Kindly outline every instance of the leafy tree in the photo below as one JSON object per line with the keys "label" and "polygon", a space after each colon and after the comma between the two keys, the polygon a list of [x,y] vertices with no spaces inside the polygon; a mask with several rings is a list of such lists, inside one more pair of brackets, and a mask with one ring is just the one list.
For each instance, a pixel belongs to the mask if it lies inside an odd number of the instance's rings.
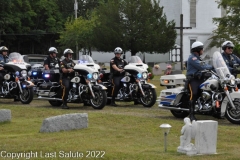
{"label": "leafy tree", "polygon": [[176,37],[176,33],[174,29],[176,23],[172,21],[168,22],[166,18],[165,14],[163,14],[163,8],[159,6],[159,0],[108,0],[108,3],[102,3],[97,9],[97,13],[99,22],[97,27],[94,30],[94,34],[95,36],[93,44],[98,50],[105,51],[111,51],[117,46],[121,47],[126,51],[130,50],[133,56],[138,52],[150,52],[165,53],[169,51],[173,46],[175,42]]}
{"label": "leafy tree", "polygon": [[82,49],[87,50],[91,52],[92,43],[93,35],[93,29],[95,26],[96,17],[92,17],[91,19],[87,20],[82,17],[79,17],[75,20],[73,20],[69,19],[65,24],[65,30],[60,33],[60,38],[58,41],[63,47],[74,48],[75,48],[77,42],[79,48]]}
{"label": "leafy tree", "polygon": [[[240,12],[239,14],[240,8],[240,0],[221,0],[219,3],[219,8],[221,7],[226,11],[226,15],[220,18],[215,18],[214,17],[213,22],[219,27],[213,31],[214,35],[215,36],[211,37],[212,41],[211,46],[214,46],[221,47],[221,45],[224,41],[228,40],[232,41],[235,45],[239,44],[240,38],[240,27],[239,29],[240,23]],[[235,51],[239,53],[240,53],[240,50],[237,49],[240,47],[235,47]]]}

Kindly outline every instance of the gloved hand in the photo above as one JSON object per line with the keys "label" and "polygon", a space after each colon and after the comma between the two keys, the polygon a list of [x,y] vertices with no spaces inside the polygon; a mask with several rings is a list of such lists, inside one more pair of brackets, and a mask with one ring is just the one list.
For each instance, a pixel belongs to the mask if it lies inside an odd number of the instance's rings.
{"label": "gloved hand", "polygon": [[233,68],[233,73],[240,74],[240,67],[236,68]]}

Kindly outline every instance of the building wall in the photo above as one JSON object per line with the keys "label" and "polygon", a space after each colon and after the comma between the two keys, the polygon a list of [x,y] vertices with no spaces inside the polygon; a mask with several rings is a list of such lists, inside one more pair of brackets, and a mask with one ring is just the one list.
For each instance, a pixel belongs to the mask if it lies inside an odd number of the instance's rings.
{"label": "building wall", "polygon": [[[221,10],[222,9],[218,8],[218,3],[214,0],[197,0],[196,5],[196,27],[191,29],[184,29],[183,32],[183,61],[187,60],[188,57],[190,53],[190,40],[193,39],[200,41],[204,43],[205,49],[204,47],[205,55],[211,55],[214,51],[218,51],[221,49],[217,48],[212,48],[208,49],[208,45],[210,44],[210,40],[207,40],[212,36],[212,32],[216,27],[214,23],[213,25],[212,19],[215,17],[221,17]],[[190,1],[192,0],[160,0],[160,6],[164,6],[164,13],[166,14],[168,21],[173,20],[175,20],[177,28],[178,27],[180,26],[180,15],[182,12],[183,16],[183,27],[190,27]],[[178,35],[176,40],[176,44],[180,45],[180,32],[178,28],[177,31]]]}

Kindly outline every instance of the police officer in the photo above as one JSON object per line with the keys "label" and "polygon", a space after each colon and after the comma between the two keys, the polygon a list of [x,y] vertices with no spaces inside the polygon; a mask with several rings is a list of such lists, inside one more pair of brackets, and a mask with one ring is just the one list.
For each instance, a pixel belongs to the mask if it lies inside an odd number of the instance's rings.
{"label": "police officer", "polygon": [[5,63],[9,62],[9,59],[7,53],[8,55],[8,48],[4,46],[1,46],[0,49],[0,94],[2,94],[2,92],[3,78],[5,73],[3,72]]}
{"label": "police officer", "polygon": [[235,55],[233,53],[234,44],[230,41],[225,41],[222,45],[222,49],[223,51],[222,56],[225,62],[229,69],[230,73],[234,75],[236,78],[237,76],[237,74],[240,73],[240,68],[235,68],[234,65],[236,64],[240,65],[240,59]]}
{"label": "police officer", "polygon": [[193,43],[191,47],[191,52],[192,52],[188,59],[187,64],[187,74],[186,74],[189,81],[190,98],[189,105],[190,113],[189,117],[191,121],[193,120],[197,120],[194,115],[194,113],[196,101],[199,96],[199,85],[203,83],[204,80],[201,72],[199,72],[205,69],[212,69],[213,67],[204,63],[201,62],[202,60],[200,56],[203,54],[203,43],[198,41],[197,41]]}
{"label": "police officer", "polygon": [[50,47],[48,52],[49,52],[48,58],[47,56],[44,60],[44,66],[45,70],[47,70],[55,68],[55,65],[60,63],[59,59],[56,57],[56,56],[58,52],[56,48],[54,47]]}
{"label": "police officer", "polygon": [[67,101],[70,88],[71,83],[70,81],[74,76],[74,72],[73,68],[75,65],[76,64],[72,61],[72,57],[73,51],[70,49],[65,49],[63,54],[65,58],[64,60],[60,62],[60,68],[63,75],[62,78],[61,84],[63,88],[62,98],[63,102],[62,109],[69,109],[69,107],[67,105]]}
{"label": "police officer", "polygon": [[110,69],[112,82],[113,86],[112,93],[112,98],[111,105],[113,106],[117,106],[115,102],[115,97],[116,97],[120,87],[120,81],[124,76],[124,71],[123,69],[126,64],[127,66],[127,62],[125,60],[121,59],[121,54],[122,56],[123,51],[120,47],[116,47],[114,51],[115,57],[110,60]]}

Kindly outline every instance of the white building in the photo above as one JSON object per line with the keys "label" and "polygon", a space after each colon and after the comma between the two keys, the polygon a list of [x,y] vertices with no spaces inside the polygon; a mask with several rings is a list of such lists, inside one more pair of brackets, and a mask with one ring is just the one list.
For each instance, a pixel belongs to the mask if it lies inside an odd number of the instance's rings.
{"label": "white building", "polygon": [[[216,30],[216,25],[213,24],[213,18],[222,17],[223,12],[221,8],[218,8],[218,4],[217,1],[219,0],[160,0],[160,6],[164,6],[164,13],[166,14],[167,18],[168,21],[173,20],[176,22],[176,27],[180,27],[180,14],[183,14],[183,27],[192,27],[192,29],[183,29],[183,61],[187,60],[190,53],[190,47],[193,42],[197,41],[201,41],[204,45],[204,56],[209,55],[211,58],[211,54],[215,51],[222,51],[218,48],[209,48],[209,45],[211,41],[208,39],[212,37],[212,32],[215,28]],[[176,44],[178,46],[180,46],[180,31],[181,30],[177,29],[178,37],[177,35]]]}
{"label": "white building", "polygon": [[[192,43],[196,41],[201,41],[204,45],[204,57],[207,55],[211,56],[214,51],[221,51],[220,48],[210,48],[208,47],[211,41],[208,39],[212,37],[212,31],[217,27],[213,23],[213,18],[218,17],[222,17],[223,13],[224,13],[221,8],[218,8],[217,0],[160,0],[160,6],[164,6],[164,12],[166,15],[168,21],[174,20],[176,24],[176,27],[180,27],[180,14],[183,14],[183,27],[192,27],[192,29],[183,29],[183,61],[187,60],[190,54],[190,48]],[[170,55],[169,53],[163,54],[149,54],[145,53],[145,63],[154,62],[154,63],[165,62],[171,60],[176,61],[174,60],[180,61],[180,50],[173,50]],[[114,55],[112,51],[112,55],[111,53],[97,52],[93,52],[92,56],[95,61],[100,62],[109,62]],[[180,48],[180,30],[176,29],[177,32],[176,47]],[[128,51],[126,54],[126,60],[131,55]],[[144,55],[140,53],[139,56],[141,57]],[[171,56],[171,54],[174,55],[176,56]]]}

